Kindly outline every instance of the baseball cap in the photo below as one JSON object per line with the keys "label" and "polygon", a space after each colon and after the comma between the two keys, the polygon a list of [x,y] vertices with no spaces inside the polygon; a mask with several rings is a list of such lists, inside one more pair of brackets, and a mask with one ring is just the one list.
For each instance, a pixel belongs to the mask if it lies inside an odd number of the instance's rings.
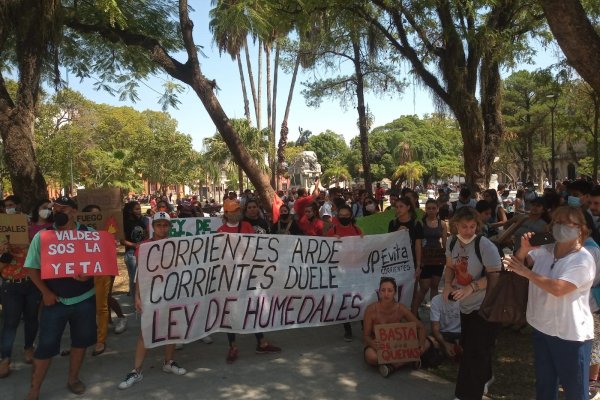
{"label": "baseball cap", "polygon": [[68,206],[77,209],[77,204],[74,200],[67,196],[61,196],[54,201],[54,205],[55,204],[62,206]]}
{"label": "baseball cap", "polygon": [[223,207],[223,211],[226,212],[234,212],[240,209],[241,208],[239,203],[237,201],[227,199],[229,200],[224,201]]}
{"label": "baseball cap", "polygon": [[153,217],[152,221],[155,222],[161,220],[165,220],[170,222],[171,219],[168,213],[164,212],[156,212]]}

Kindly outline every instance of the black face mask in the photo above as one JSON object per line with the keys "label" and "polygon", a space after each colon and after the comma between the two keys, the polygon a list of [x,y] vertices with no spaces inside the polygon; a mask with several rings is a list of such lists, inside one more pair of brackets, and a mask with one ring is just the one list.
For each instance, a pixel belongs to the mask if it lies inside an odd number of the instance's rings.
{"label": "black face mask", "polygon": [[55,212],[53,215],[54,224],[58,227],[62,227],[66,225],[68,223],[69,219],[68,215],[64,213],[60,212]]}
{"label": "black face mask", "polygon": [[352,221],[352,218],[350,217],[338,217],[338,219],[341,225],[346,226],[350,225]]}
{"label": "black face mask", "polygon": [[287,220],[289,218],[289,214],[280,214],[280,219],[283,220]]}

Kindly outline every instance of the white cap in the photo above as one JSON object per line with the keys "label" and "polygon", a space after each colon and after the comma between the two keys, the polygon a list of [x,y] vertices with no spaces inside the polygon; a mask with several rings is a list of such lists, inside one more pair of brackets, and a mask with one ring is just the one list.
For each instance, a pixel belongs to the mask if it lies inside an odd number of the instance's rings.
{"label": "white cap", "polygon": [[164,212],[156,212],[153,217],[152,220],[154,222],[161,220],[165,220],[170,222],[171,219],[168,213]]}

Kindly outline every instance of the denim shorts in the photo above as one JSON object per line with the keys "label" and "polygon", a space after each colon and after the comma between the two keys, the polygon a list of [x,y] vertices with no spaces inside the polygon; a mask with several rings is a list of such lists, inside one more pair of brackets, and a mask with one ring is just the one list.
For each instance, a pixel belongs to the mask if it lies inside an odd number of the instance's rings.
{"label": "denim shorts", "polygon": [[38,359],[48,359],[58,354],[60,350],[61,339],[67,323],[69,323],[70,329],[71,347],[76,348],[86,348],[96,343],[96,320],[95,295],[81,302],[71,305],[65,305],[61,303],[57,303],[51,306],[44,306],[41,311],[40,315],[39,330],[39,341],[38,346],[35,351],[34,357]]}

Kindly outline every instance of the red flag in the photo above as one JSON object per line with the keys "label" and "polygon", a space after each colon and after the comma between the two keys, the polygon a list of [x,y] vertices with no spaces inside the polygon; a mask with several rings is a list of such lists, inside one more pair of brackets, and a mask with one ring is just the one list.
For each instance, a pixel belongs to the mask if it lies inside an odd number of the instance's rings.
{"label": "red flag", "polygon": [[280,215],[280,208],[283,204],[283,202],[281,198],[276,194],[278,193],[274,193],[274,196],[272,210],[272,222],[276,224],[279,219]]}

